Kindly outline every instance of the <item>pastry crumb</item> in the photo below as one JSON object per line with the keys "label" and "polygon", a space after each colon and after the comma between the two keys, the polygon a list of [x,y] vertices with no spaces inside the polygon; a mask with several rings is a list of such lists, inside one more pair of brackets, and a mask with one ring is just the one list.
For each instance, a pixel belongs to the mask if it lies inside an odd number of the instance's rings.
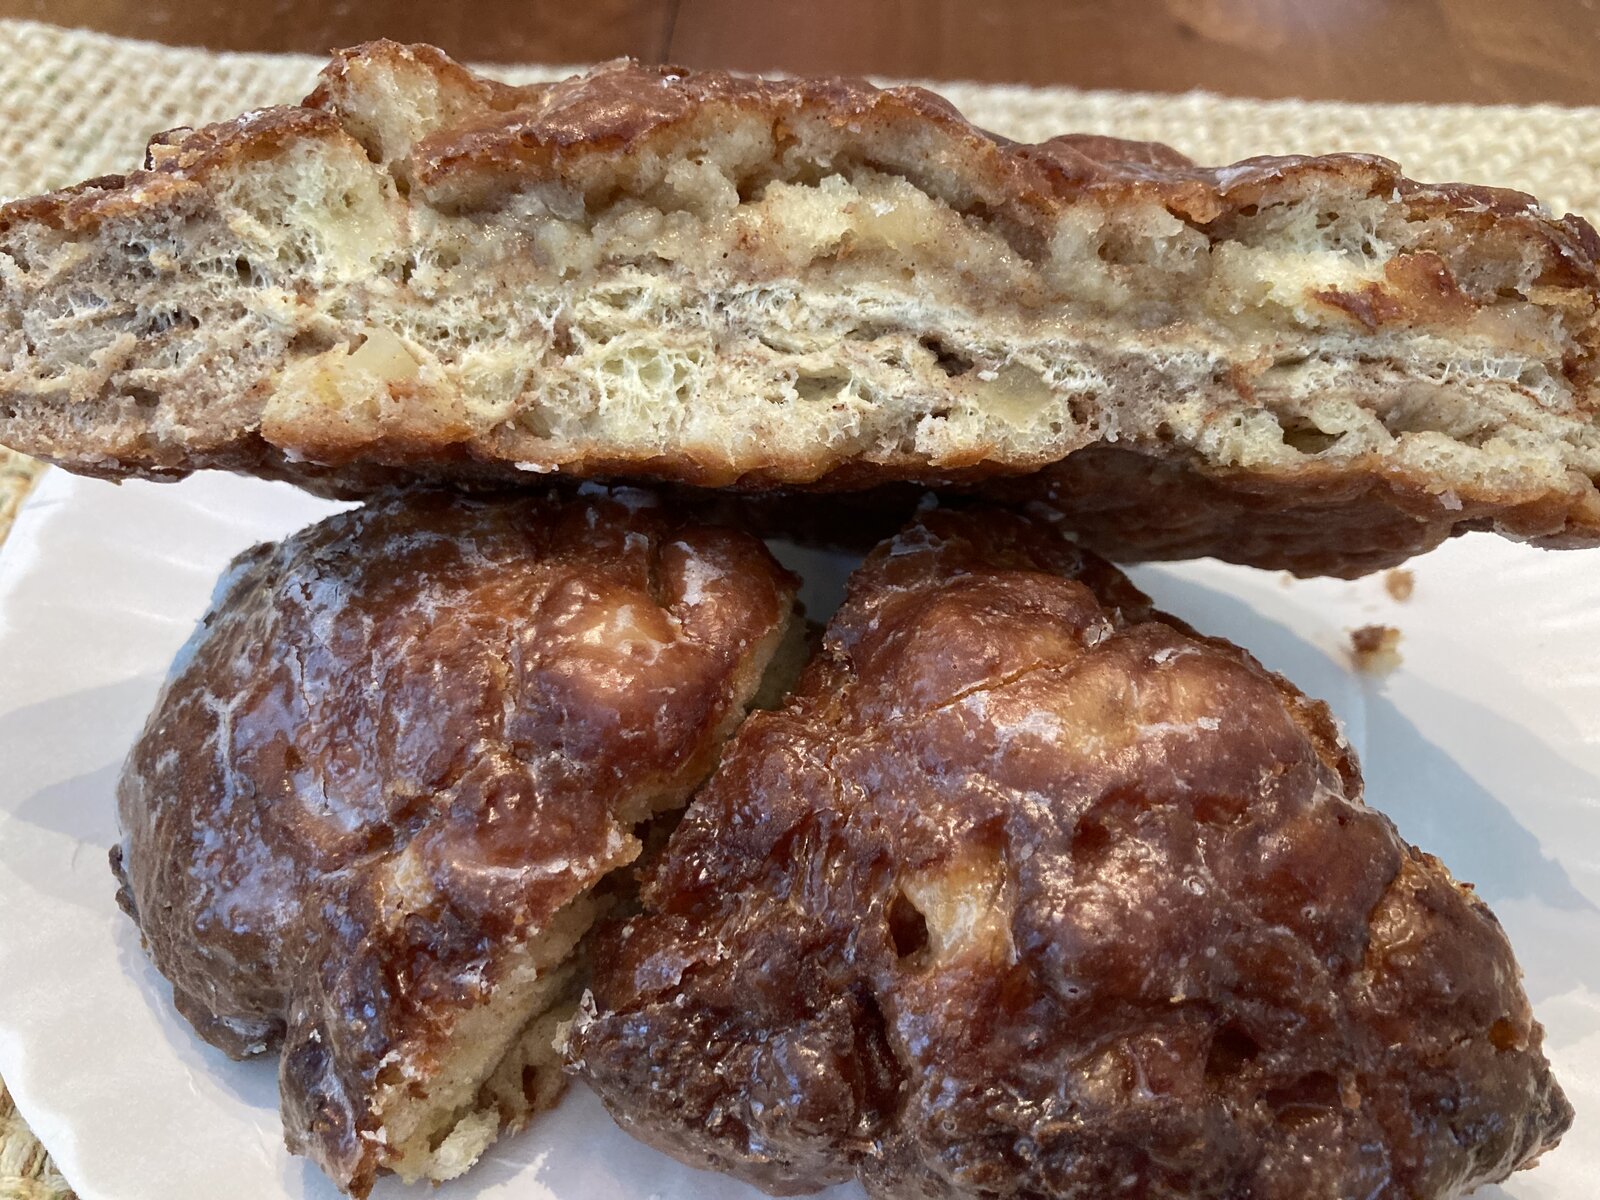
{"label": "pastry crumb", "polygon": [[1397,602],[1406,602],[1411,598],[1415,587],[1415,579],[1412,571],[1400,567],[1387,572],[1384,577],[1384,586],[1391,598]]}
{"label": "pastry crumb", "polygon": [[1401,635],[1400,630],[1390,626],[1374,624],[1355,629],[1350,632],[1351,656],[1357,669],[1368,674],[1383,675],[1392,671],[1400,665],[1401,659],[1398,648]]}

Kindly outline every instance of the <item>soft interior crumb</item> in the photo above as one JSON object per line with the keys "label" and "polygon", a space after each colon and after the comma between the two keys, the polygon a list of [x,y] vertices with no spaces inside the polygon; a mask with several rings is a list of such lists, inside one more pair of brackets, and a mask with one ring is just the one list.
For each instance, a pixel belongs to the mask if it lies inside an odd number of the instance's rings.
{"label": "soft interior crumb", "polygon": [[1400,665],[1401,659],[1398,649],[1401,634],[1399,629],[1390,626],[1374,624],[1361,627],[1351,631],[1350,636],[1352,658],[1358,670],[1370,674],[1380,675],[1389,673]]}
{"label": "soft interior crumb", "polygon": [[1408,569],[1394,569],[1387,572],[1384,577],[1384,585],[1391,598],[1398,602],[1406,602],[1411,598],[1415,585],[1414,574]]}

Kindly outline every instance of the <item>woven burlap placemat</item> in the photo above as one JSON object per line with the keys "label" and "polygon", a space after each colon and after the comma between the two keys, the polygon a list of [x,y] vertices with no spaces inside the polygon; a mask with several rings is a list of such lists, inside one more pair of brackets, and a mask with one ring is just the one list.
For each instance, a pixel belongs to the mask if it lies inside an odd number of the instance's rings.
{"label": "woven burlap placemat", "polygon": [[[1201,162],[1222,163],[1257,154],[1364,150],[1396,158],[1413,177],[1429,180],[1467,180],[1517,187],[1539,196],[1555,211],[1600,216],[1600,109],[1347,104],[1240,100],[1193,94],[1174,96],[945,84],[939,89],[980,125],[1019,140],[1036,141],[1073,129],[1170,142]],[[248,108],[296,100],[309,90],[321,60],[305,56],[226,54],[168,48],[28,22],[0,21],[0,199],[28,194],[137,165],[147,136],[159,129],[223,119]],[[72,1194],[19,1116],[0,1081],[0,1200],[59,1200]],[[31,462],[0,448],[0,540],[39,468]],[[501,78],[526,82],[565,73],[556,67],[494,68]]]}

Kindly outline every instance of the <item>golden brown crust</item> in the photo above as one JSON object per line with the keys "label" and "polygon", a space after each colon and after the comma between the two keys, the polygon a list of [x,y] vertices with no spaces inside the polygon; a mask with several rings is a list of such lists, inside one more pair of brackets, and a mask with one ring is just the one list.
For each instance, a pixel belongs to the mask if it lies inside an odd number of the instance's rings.
{"label": "golden brown crust", "polygon": [[155,134],[147,146],[145,167],[126,175],[106,175],[53,192],[12,201],[0,208],[0,231],[19,223],[37,221],[62,230],[92,229],[103,222],[199,198],[208,175],[262,158],[302,140],[347,138],[337,120],[328,114],[310,109],[283,106],[253,111],[232,120],[194,129],[180,128]]}
{"label": "golden brown crust", "polygon": [[594,156],[613,168],[619,157],[645,157],[682,138],[686,126],[713,127],[732,111],[756,111],[777,125],[798,117],[825,121],[840,135],[844,152],[869,153],[886,164],[924,154],[931,138],[957,163],[956,174],[975,202],[1008,212],[1022,228],[1035,223],[1035,216],[1092,195],[1111,203],[1155,195],[1176,215],[1200,225],[1217,226],[1250,211],[1295,198],[1334,177],[1371,196],[1394,194],[1419,214],[1467,217],[1521,242],[1542,264],[1540,283],[1597,291],[1600,233],[1577,215],[1553,219],[1526,193],[1465,183],[1426,184],[1405,178],[1394,162],[1374,155],[1262,156],[1219,167],[1200,167],[1170,146],[1087,134],[1066,134],[1038,144],[1020,144],[976,128],[942,97],[916,86],[880,89],[858,78],[759,79],[716,71],[618,60],[561,82],[514,87],[473,75],[434,47],[378,41],[337,52],[304,105],[260,109],[226,122],[154,135],[143,171],[100,179],[0,207],[0,229],[19,220],[41,220],[66,228],[164,201],[172,190],[301,138],[349,137],[343,105],[349,73],[382,64],[421,68],[439,90],[458,90],[445,112],[450,126],[430,133],[409,150],[415,182],[470,190],[473,177],[515,172],[521,184],[540,178],[582,178],[580,160]]}
{"label": "golden brown crust", "polygon": [[[1489,530],[1548,549],[1577,549],[1600,545],[1600,505],[1585,481],[1574,479],[1569,492],[1496,497],[1438,490],[1430,480],[1405,481],[1374,465],[1363,473],[1325,464],[1290,472],[1212,472],[1183,455],[1162,455],[1111,447],[1092,447],[1033,473],[1020,475],[905,471],[903,483],[877,484],[872,472],[849,468],[821,478],[809,492],[746,477],[731,485],[744,499],[721,496],[676,472],[653,472],[691,485],[679,491],[683,503],[700,508],[754,511],[771,534],[862,550],[890,532],[931,487],[1022,510],[1059,527],[1094,552],[1119,563],[1207,557],[1301,575],[1354,578],[1394,566],[1467,532]],[[258,440],[216,466],[289,482],[329,498],[355,500],[415,479],[485,494],[528,486],[526,472],[448,454],[405,468],[364,462],[336,467],[289,461],[279,451]],[[627,463],[604,463],[600,478],[628,478]],[[188,472],[179,470],[155,479],[181,478]]]}
{"label": "golden brown crust", "polygon": [[676,520],[640,492],[579,498],[472,501],[437,492],[393,495],[240,557],[222,582],[216,603],[180,659],[120,779],[119,810],[126,841],[113,854],[125,904],[182,1012],[205,1038],[237,1057],[283,1043],[281,1077],[286,1141],[318,1161],[341,1186],[362,1193],[385,1161],[369,1108],[378,1089],[406,1069],[426,1083],[458,1017],[493,991],[510,953],[637,851],[632,822],[688,797],[742,711],[791,608],[794,582],[750,535]]}
{"label": "golden brown crust", "polygon": [[1353,578],[1398,564],[1466,531],[1488,530],[1550,548],[1577,548],[1600,544],[1600,506],[1586,480],[1574,479],[1568,492],[1539,491],[1493,496],[1439,488],[1432,480],[1403,477],[1374,463],[1356,471],[1326,463],[1288,471],[1208,471],[1184,455],[1167,456],[1109,447],[1083,450],[1031,477],[990,482],[977,490],[1027,510],[1067,530],[1093,550],[1116,561],[1167,560],[1205,556],[1308,576],[1327,575]]}
{"label": "golden brown crust", "polygon": [[877,88],[863,80],[843,78],[760,79],[721,72],[619,60],[561,82],[513,87],[473,75],[434,47],[378,41],[338,52],[304,105],[267,108],[197,129],[179,128],[153,136],[142,171],[107,176],[0,207],[0,228],[35,219],[60,228],[80,227],[173,200],[215,174],[303,139],[349,138],[350,117],[342,108],[348,74],[380,64],[422,67],[437,89],[459,91],[446,110],[451,123],[408,148],[413,181],[466,194],[494,176],[515,175],[520,187],[541,178],[582,179],[582,159],[601,159],[611,171],[619,158],[644,157],[681,142],[687,127],[713,128],[732,112],[757,112],[776,125],[798,117],[826,122],[840,137],[842,153],[870,156],[884,165],[925,156],[930,139],[957,163],[955,175],[972,202],[1006,213],[1023,229],[1088,194],[1112,204],[1156,196],[1172,213],[1198,225],[1219,227],[1243,214],[1304,195],[1308,188],[1335,178],[1368,195],[1395,195],[1420,214],[1468,218],[1520,243],[1541,262],[1540,284],[1595,292],[1600,233],[1576,215],[1553,219],[1525,192],[1465,184],[1426,184],[1404,178],[1397,164],[1375,155],[1262,156],[1221,167],[1200,167],[1169,146],[1072,133],[1037,144],[1018,144],[976,128],[942,97],[918,87]]}
{"label": "golden brown crust", "polygon": [[1506,937],[1485,906],[1361,802],[1359,770],[1327,710],[1229,644],[1199,637],[1157,611],[1115,571],[1020,517],[933,511],[869,557],[790,704],[745,724],[644,883],[644,911],[600,936],[591,1013],[581,1021],[569,1053],[625,1129],[692,1164],[726,1170],[781,1195],[859,1177],[874,1197],[1059,1200],[1400,1195],[1435,1200],[1505,1176],[1559,1139],[1572,1113],[1549,1071]]}
{"label": "golden brown crust", "polygon": [[[1539,491],[1495,495],[1438,489],[1433,480],[1404,478],[1374,463],[1359,471],[1325,463],[1288,471],[1210,471],[1187,456],[1093,446],[1031,473],[904,471],[902,483],[875,484],[873,472],[848,468],[821,478],[807,492],[744,477],[732,485],[736,498],[694,484],[677,492],[685,505],[754,513],[771,534],[862,550],[891,533],[930,489],[1025,511],[1056,526],[1096,553],[1119,563],[1207,557],[1301,575],[1355,578],[1396,565],[1469,531],[1491,531],[1545,548],[1574,549],[1600,545],[1600,504],[1586,481],[1574,477],[1567,493]],[[409,469],[362,463],[329,469],[285,461],[264,442],[242,470],[288,481],[330,498],[356,499],[415,477],[472,491],[493,491],[526,486],[526,474],[494,464],[447,457]],[[601,477],[627,478],[627,464],[605,463]]]}

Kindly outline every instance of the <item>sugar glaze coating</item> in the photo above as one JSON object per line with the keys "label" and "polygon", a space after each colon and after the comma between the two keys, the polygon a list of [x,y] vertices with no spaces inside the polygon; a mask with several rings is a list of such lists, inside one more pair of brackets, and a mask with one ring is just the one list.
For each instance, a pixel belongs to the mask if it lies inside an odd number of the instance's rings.
{"label": "sugar glaze coating", "polygon": [[[387,1114],[453,1068],[456,1029],[510,983],[526,989],[559,974],[593,912],[595,885],[640,852],[633,825],[687,800],[751,698],[792,612],[794,582],[750,534],[676,520],[644,493],[598,491],[584,498],[481,501],[428,492],[391,496],[240,556],[221,583],[213,608],[181,657],[122,775],[118,800],[125,841],[112,853],[124,900],[182,1012],[206,1039],[237,1058],[283,1045],[281,1080],[286,1140],[359,1195],[398,1153]],[[514,1125],[559,1094],[559,1070],[510,1082],[510,1100],[468,1096]]]}
{"label": "sugar glaze coating", "polygon": [[874,1197],[1222,1198],[1447,1197],[1508,1174],[1557,1141],[1572,1113],[1551,1075],[1507,939],[1487,907],[1362,803],[1359,768],[1328,712],[1238,649],[1164,617],[1116,571],[1024,518],[933,511],[870,556],[787,707],[748,720],[647,877],[643,912],[599,936],[593,994],[568,1053],[625,1129],[688,1163],[730,1172],[777,1194],[805,1192],[857,1176]]}

